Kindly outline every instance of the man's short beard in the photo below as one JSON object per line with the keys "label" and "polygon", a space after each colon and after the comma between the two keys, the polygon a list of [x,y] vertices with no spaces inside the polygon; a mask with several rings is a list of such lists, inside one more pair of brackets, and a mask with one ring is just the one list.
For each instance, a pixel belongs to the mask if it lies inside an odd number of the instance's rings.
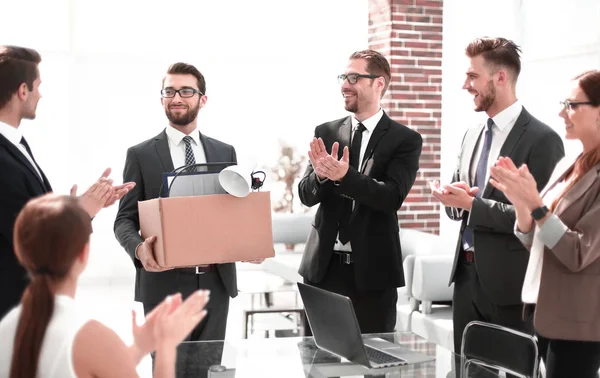
{"label": "man's short beard", "polygon": [[357,113],[358,111],[358,103],[356,102],[353,104],[349,104],[345,106],[345,110],[352,113]]}
{"label": "man's short beard", "polygon": [[168,119],[172,124],[180,126],[186,126],[192,122],[196,119],[200,109],[200,100],[194,108],[190,108],[186,113],[179,116],[175,116],[169,109],[165,109],[165,113]]}
{"label": "man's short beard", "polygon": [[496,96],[496,91],[492,80],[490,80],[487,84],[487,94],[485,95],[479,94],[480,98],[480,104],[477,108],[476,111],[486,111],[494,104]]}

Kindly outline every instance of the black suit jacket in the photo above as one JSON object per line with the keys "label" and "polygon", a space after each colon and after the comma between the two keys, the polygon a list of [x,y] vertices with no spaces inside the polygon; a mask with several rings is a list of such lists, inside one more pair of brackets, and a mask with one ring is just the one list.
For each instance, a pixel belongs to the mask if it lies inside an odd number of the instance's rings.
{"label": "black suit jacket", "polygon": [[[462,221],[461,228],[455,252],[455,257],[450,282],[454,281],[456,268],[462,246],[462,233],[467,224],[473,229],[476,267],[482,287],[492,302],[498,305],[521,304],[521,292],[529,256],[528,252],[514,234],[515,215],[514,208],[504,194],[488,183],[481,197],[475,199],[469,217],[469,212],[447,207],[446,212],[451,219]],[[518,168],[525,163],[535,178],[540,191],[545,187],[558,161],[564,157],[564,147],[560,136],[548,126],[535,118],[524,107],[500,151],[500,156],[510,157]],[[480,125],[467,131],[463,139],[461,151],[452,182],[464,181],[473,187],[475,178],[470,177],[470,166],[480,158],[473,153],[476,146],[483,133],[484,126]],[[495,161],[499,156],[489,156]]]}
{"label": "black suit jacket", "polygon": [[[325,276],[331,257],[338,231],[338,224],[344,198],[354,199],[355,204],[349,223],[356,281],[358,286],[365,289],[374,290],[403,286],[404,280],[397,213],[415,181],[422,145],[420,134],[392,120],[384,113],[371,136],[359,171],[350,166],[346,175],[339,184],[329,181],[320,184],[310,163],[299,185],[299,196],[303,204],[310,206],[320,204],[308,239],[299,271],[300,275],[312,282],[320,282]],[[349,146],[351,137],[351,118],[347,117],[317,126],[314,136],[322,138],[329,153],[335,141],[340,143],[339,154],[341,158],[344,146]]]}
{"label": "black suit jacket", "polygon": [[[174,170],[166,133],[164,129],[159,135],[128,149],[124,168],[123,177],[124,182],[134,181],[137,185],[121,200],[114,226],[116,238],[130,256],[136,268],[135,300],[150,304],[162,301],[166,296],[180,291],[184,296],[191,293],[196,287],[182,287],[178,278],[180,273],[177,269],[160,272],[149,272],[144,269],[140,261],[135,258],[135,249],[143,240],[140,234],[138,207],[138,202],[151,199],[158,198],[164,172],[170,172]],[[203,146],[208,163],[225,162],[236,162],[236,152],[232,146],[206,136],[200,133],[200,140]],[[217,264],[218,271],[230,297],[236,297],[237,291],[235,263]]]}
{"label": "black suit jacket", "polygon": [[14,223],[20,211],[30,199],[52,191],[51,187],[45,175],[40,170],[42,177],[38,175],[29,161],[16,146],[0,134],[0,283],[0,318],[14,306],[18,304],[29,281],[26,271],[19,263],[15,255],[13,245],[13,233]]}

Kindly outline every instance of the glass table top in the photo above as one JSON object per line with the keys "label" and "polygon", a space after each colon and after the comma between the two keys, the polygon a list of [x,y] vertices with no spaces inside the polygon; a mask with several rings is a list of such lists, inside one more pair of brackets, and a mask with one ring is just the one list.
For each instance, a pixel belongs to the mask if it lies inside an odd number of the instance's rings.
{"label": "glass table top", "polygon": [[[403,347],[433,357],[433,361],[402,366],[373,369],[355,364],[321,349],[316,346],[312,337],[253,339],[218,341],[182,342],[178,348],[177,377],[209,377],[213,378],[248,377],[312,377],[316,378],[333,377],[354,377],[358,376],[377,377],[424,377],[438,378],[454,377],[451,367],[454,353],[413,333],[407,332],[363,335],[363,338],[379,337]],[[469,376],[499,377],[498,373],[480,368],[481,372],[471,370]]]}

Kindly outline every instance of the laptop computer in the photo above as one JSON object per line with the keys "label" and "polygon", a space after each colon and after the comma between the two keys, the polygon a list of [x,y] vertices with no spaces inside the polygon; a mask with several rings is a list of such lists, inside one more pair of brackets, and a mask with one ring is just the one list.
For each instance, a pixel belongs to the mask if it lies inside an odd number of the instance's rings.
{"label": "laptop computer", "polygon": [[430,362],[436,358],[411,350],[380,338],[369,338],[363,339],[351,300],[347,297],[298,282],[298,286],[315,342],[319,348],[344,358],[354,363],[370,368],[380,368]]}

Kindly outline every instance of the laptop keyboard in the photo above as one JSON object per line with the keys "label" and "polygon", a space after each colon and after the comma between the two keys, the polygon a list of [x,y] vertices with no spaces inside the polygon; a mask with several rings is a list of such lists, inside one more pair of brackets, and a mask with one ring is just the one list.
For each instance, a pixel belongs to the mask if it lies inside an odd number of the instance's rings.
{"label": "laptop keyboard", "polygon": [[394,356],[376,349],[369,346],[365,345],[366,350],[368,359],[373,363],[378,364],[405,364],[406,362],[405,360]]}

